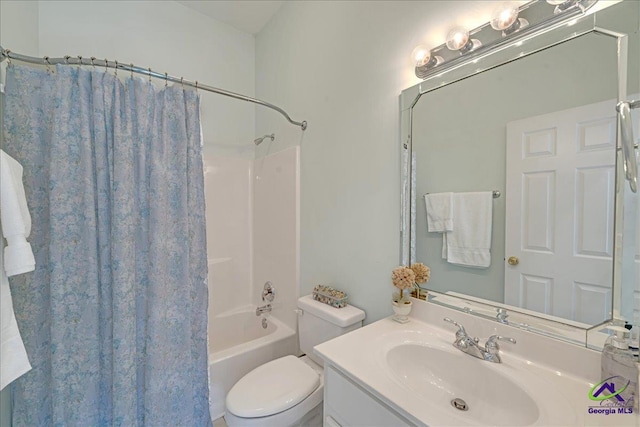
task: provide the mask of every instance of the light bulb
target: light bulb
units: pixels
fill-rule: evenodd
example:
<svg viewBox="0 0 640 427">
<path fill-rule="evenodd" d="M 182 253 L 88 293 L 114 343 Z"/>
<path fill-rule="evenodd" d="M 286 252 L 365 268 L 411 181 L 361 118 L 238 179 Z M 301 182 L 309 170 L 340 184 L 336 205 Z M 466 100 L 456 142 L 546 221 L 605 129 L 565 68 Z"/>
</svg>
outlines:
<svg viewBox="0 0 640 427">
<path fill-rule="evenodd" d="M 496 30 L 504 30 L 510 27 L 517 21 L 519 10 L 516 4 L 512 2 L 508 2 L 498 6 L 494 11 L 490 23 L 491 27 Z"/>
<path fill-rule="evenodd" d="M 447 36 L 446 46 L 451 50 L 460 50 L 464 48 L 469 42 L 469 32 L 465 29 L 461 27 L 456 27 L 449 32 Z"/>
<path fill-rule="evenodd" d="M 443 62 L 443 58 L 432 53 L 431 49 L 430 49 L 423 45 L 419 45 L 414 49 L 412 53 L 412 57 L 415 63 L 415 67 L 426 67 L 426 69 L 432 68 L 438 65 Z"/>
<path fill-rule="evenodd" d="M 528 21 L 522 18 L 518 18 L 519 12 L 519 8 L 515 2 L 507 2 L 502 4 L 494 10 L 490 24 L 493 29 L 501 31 L 503 36 L 505 36 L 515 32 L 529 25 Z"/>
<path fill-rule="evenodd" d="M 412 57 L 416 66 L 421 66 L 428 62 L 431 58 L 431 54 L 430 49 L 423 45 L 418 45 L 412 52 Z"/>
<path fill-rule="evenodd" d="M 465 54 L 481 46 L 482 45 L 480 41 L 475 39 L 471 39 L 469 31 L 461 27 L 456 27 L 449 32 L 447 36 L 446 46 L 451 50 L 455 51 L 459 51 L 460 55 Z"/>
</svg>

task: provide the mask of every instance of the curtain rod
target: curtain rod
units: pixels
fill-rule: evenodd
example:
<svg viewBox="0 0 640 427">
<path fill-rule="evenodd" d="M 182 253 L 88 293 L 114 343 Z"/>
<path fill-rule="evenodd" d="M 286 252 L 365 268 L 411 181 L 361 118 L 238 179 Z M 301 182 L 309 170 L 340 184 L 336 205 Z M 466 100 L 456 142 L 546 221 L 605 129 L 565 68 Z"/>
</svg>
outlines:
<svg viewBox="0 0 640 427">
<path fill-rule="evenodd" d="M 145 75 L 149 77 L 159 78 L 167 82 L 180 83 L 181 85 L 219 94 L 229 97 L 261 105 L 279 112 L 289 123 L 299 126 L 304 131 L 307 127 L 307 121 L 298 122 L 293 120 L 284 110 L 277 106 L 261 100 L 204 84 L 195 81 L 191 81 L 180 78 L 164 73 L 164 74 L 153 71 L 149 68 L 146 69 L 132 64 L 127 64 L 116 61 L 103 60 L 92 57 L 86 59 L 81 56 L 74 57 L 68 56 L 60 58 L 51 58 L 46 56 L 42 58 L 28 56 L 15 53 L 0 46 L 2 54 L 0 62 L 6 59 L 19 61 L 47 66 L 59 64 L 78 65 L 89 65 L 97 67 L 113 68 L 117 70 L 121 70 Z"/>
</svg>

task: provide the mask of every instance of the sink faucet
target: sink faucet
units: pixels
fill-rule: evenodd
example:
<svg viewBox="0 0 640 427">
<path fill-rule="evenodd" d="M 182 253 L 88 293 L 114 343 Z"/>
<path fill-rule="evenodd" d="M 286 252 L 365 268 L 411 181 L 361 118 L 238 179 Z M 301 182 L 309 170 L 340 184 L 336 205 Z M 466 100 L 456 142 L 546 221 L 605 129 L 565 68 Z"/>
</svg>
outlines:
<svg viewBox="0 0 640 427">
<path fill-rule="evenodd" d="M 446 317 L 442 320 L 453 324 L 459 328 L 456 333 L 456 337 L 453 345 L 458 349 L 466 353 L 478 358 L 484 359 L 483 351 L 478 344 L 479 340 L 478 338 L 472 338 L 467 334 L 465 329 L 462 325 L 455 321 Z"/>
<path fill-rule="evenodd" d="M 466 332 L 465 328 L 457 322 L 449 318 L 444 318 L 443 320 L 453 324 L 459 328 L 456 333 L 456 337 L 453 346 L 463 352 L 477 358 L 494 363 L 501 363 L 501 359 L 499 353 L 499 346 L 497 341 L 506 341 L 514 344 L 517 342 L 514 339 L 497 335 L 493 335 L 488 339 L 483 348 L 478 345 L 479 340 L 477 337 L 471 338 Z"/>
</svg>

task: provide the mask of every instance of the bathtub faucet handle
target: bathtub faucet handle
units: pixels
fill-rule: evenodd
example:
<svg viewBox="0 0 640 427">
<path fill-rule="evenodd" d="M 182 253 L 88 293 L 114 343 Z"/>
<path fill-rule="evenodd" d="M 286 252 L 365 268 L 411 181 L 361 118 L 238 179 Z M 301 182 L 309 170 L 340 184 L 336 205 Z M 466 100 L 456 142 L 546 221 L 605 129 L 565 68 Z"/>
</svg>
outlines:
<svg viewBox="0 0 640 427">
<path fill-rule="evenodd" d="M 262 295 L 262 301 L 265 301 L 270 303 L 274 301 L 276 294 L 276 293 L 275 289 L 271 281 L 267 281 L 264 285 Z"/>
</svg>

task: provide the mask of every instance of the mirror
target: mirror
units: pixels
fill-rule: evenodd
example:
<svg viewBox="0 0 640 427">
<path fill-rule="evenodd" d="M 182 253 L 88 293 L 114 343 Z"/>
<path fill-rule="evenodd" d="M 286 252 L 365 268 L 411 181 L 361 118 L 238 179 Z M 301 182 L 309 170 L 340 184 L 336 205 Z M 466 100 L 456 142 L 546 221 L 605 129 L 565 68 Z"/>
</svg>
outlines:
<svg viewBox="0 0 640 427">
<path fill-rule="evenodd" d="M 630 30 L 622 34 L 595 28 L 595 16 L 582 18 L 579 29 L 559 28 L 503 49 L 496 57 L 481 58 L 450 75 L 443 73 L 403 92 L 402 121 L 405 167 L 403 171 L 403 264 L 422 262 L 431 267 L 431 279 L 424 287 L 430 291 L 430 300 L 504 321 L 504 309 L 511 324 L 584 344 L 587 329 L 614 318 L 632 320 L 634 311 L 621 305 L 621 295 L 633 293 L 635 278 L 622 279 L 624 253 L 634 252 L 637 216 L 624 222 L 624 210 L 637 203 L 637 195 L 627 194 L 618 148 L 616 103 L 626 95 L 626 57 L 624 47 L 629 32 L 637 51 L 638 4 L 613 6 L 597 14 L 617 14 Z M 429 232 L 425 196 L 429 198 L 433 231 Z M 628 62 L 637 71 L 637 57 Z M 450 220 L 442 233 L 443 216 Z"/>
</svg>

